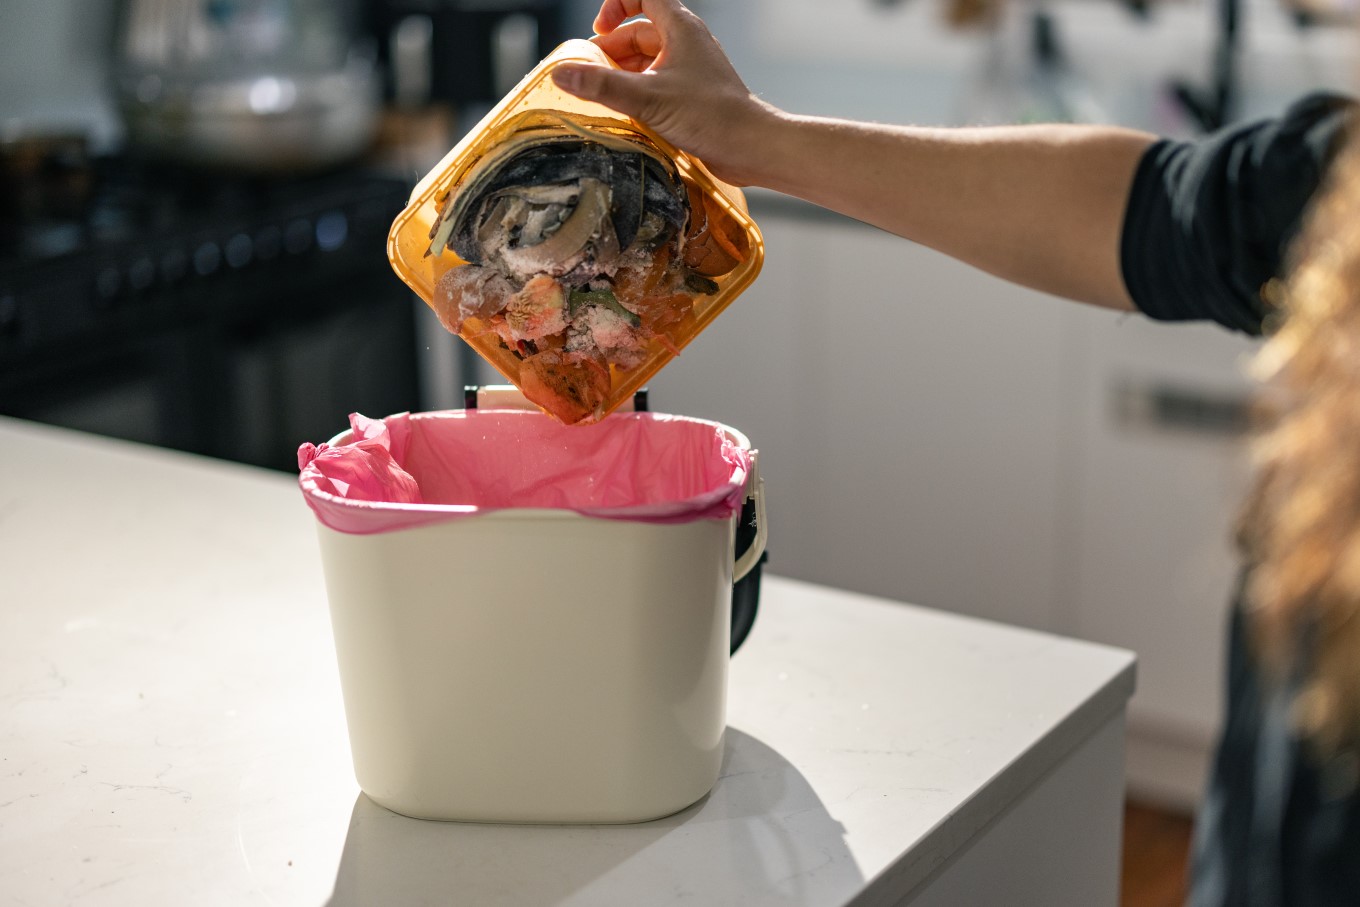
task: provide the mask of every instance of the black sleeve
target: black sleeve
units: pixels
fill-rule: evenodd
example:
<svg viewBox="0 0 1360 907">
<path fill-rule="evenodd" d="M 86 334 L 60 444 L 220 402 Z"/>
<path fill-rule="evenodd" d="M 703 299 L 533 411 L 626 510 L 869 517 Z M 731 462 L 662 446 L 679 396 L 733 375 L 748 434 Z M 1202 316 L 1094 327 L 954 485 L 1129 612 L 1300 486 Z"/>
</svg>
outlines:
<svg viewBox="0 0 1360 907">
<path fill-rule="evenodd" d="M 1160 320 L 1208 319 L 1240 331 L 1259 335 L 1265 311 L 1260 288 L 1281 272 L 1288 247 L 1301 226 L 1302 215 L 1357 114 L 1357 103 L 1342 96 L 1318 93 L 1299 100 L 1280 117 L 1230 127 L 1196 142 L 1158 141 L 1144 154 L 1135 173 L 1124 221 L 1120 250 L 1123 279 L 1134 304 L 1149 317 Z"/>
</svg>

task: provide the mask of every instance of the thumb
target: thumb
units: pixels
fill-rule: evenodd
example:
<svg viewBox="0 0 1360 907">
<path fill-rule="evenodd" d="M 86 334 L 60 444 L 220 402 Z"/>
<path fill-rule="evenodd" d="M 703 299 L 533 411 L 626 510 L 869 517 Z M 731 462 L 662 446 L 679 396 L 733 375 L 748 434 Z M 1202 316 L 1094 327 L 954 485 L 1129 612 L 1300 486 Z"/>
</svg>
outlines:
<svg viewBox="0 0 1360 907">
<path fill-rule="evenodd" d="M 611 69 L 607 67 L 587 64 L 563 64 L 553 69 L 552 76 L 557 86 L 567 92 L 583 99 L 597 102 L 645 123 L 644 111 L 648 95 L 639 80 L 646 78 L 643 74 Z"/>
</svg>

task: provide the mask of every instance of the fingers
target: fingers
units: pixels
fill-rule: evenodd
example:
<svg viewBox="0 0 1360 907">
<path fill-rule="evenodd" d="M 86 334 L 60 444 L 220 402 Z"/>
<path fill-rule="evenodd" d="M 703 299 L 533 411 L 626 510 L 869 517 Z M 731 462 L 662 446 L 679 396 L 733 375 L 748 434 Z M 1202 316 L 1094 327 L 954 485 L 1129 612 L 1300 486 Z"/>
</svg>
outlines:
<svg viewBox="0 0 1360 907">
<path fill-rule="evenodd" d="M 605 35 L 613 31 L 628 19 L 640 15 L 644 15 L 666 31 L 678 24 L 689 11 L 677 0 L 604 0 L 593 26 L 596 34 Z"/>
<path fill-rule="evenodd" d="M 642 72 L 648 70 L 654 62 L 654 58 L 643 56 L 628 56 L 620 58 L 616 57 L 612 58 L 614 63 L 621 69 L 632 72 Z"/>
<path fill-rule="evenodd" d="M 627 19 L 640 13 L 640 0 L 604 0 L 600 10 L 593 23 L 593 29 L 597 35 L 606 35 L 612 32 Z"/>
<path fill-rule="evenodd" d="M 626 24 L 607 34 L 595 37 L 594 42 L 622 67 L 626 69 L 635 69 L 627 62 L 642 59 L 649 62 L 659 54 L 662 46 L 661 35 L 654 24 L 645 20 L 636 20 Z"/>
<path fill-rule="evenodd" d="M 583 99 L 599 102 L 626 115 L 645 121 L 644 113 L 650 95 L 639 81 L 650 77 L 643 74 L 619 71 L 596 65 L 563 63 L 553 70 L 552 75 L 554 82 L 565 91 Z"/>
</svg>

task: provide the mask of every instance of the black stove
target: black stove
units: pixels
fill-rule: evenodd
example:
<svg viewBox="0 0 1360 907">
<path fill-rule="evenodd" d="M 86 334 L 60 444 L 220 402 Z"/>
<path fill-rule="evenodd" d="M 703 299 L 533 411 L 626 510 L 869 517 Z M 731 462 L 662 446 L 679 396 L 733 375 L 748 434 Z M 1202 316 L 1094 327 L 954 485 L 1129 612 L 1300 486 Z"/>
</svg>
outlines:
<svg viewBox="0 0 1360 907">
<path fill-rule="evenodd" d="M 418 407 L 413 298 L 392 272 L 385 251 L 387 230 L 409 194 L 410 183 L 359 168 L 291 178 L 205 172 L 122 157 L 90 160 L 79 173 L 58 174 L 58 202 L 5 212 L 0 237 L 0 413 L 281 469 L 295 469 L 294 451 L 301 441 L 318 441 L 344 428 L 350 411 L 379 415 Z"/>
</svg>

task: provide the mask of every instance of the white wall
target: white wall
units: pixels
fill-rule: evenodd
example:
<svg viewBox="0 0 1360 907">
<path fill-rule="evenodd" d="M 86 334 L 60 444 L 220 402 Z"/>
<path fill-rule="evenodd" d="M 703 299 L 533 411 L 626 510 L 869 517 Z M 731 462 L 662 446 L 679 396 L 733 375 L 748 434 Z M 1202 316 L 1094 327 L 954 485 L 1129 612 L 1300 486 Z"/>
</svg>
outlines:
<svg viewBox="0 0 1360 907">
<path fill-rule="evenodd" d="M 752 88 L 773 103 L 799 112 L 902 122 L 946 124 L 976 120 L 984 64 L 1003 54 L 1015 73 L 1023 75 L 1024 28 L 1013 21 L 998 37 L 954 31 L 942 21 L 943 3 L 917 0 L 887 6 L 868 0 L 693 0 L 691 6 L 703 13 Z M 1145 21 L 1112 0 L 1011 0 L 1008 15 L 1014 21 L 1042 5 L 1055 15 L 1074 73 L 1107 115 L 1108 121 L 1174 135 L 1189 133 L 1193 125 L 1167 100 L 1166 87 L 1173 78 L 1205 85 L 1216 39 L 1215 3 L 1204 0 L 1159 4 Z M 1360 87 L 1356 65 L 1360 52 L 1353 32 L 1320 28 L 1301 34 L 1285 17 L 1277 0 L 1245 0 L 1242 59 L 1243 116 L 1269 113 L 1309 87 Z"/>
<path fill-rule="evenodd" d="M 4 0 L 0 8 L 0 134 L 74 127 L 89 131 L 99 149 L 112 145 L 121 136 L 121 127 L 114 112 L 107 70 L 111 47 L 115 0 Z"/>
</svg>

